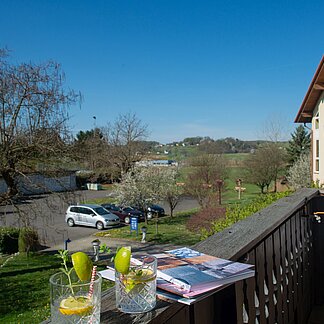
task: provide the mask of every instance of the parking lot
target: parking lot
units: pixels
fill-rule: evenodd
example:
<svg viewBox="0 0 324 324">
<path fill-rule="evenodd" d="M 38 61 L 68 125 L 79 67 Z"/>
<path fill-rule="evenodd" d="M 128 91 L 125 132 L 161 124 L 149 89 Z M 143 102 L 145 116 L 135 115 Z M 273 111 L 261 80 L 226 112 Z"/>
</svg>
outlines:
<svg viewBox="0 0 324 324">
<path fill-rule="evenodd" d="M 97 198 L 102 198 L 107 196 L 107 190 L 97 191 L 84 190 L 80 191 L 60 193 L 30 197 L 16 206 L 0 206 L 0 226 L 15 226 L 20 227 L 29 225 L 35 227 L 38 231 L 42 245 L 50 247 L 60 245 L 64 246 L 64 241 L 69 238 L 72 241 L 88 237 L 98 231 L 96 228 L 76 226 L 77 227 L 68 227 L 65 221 L 65 213 L 68 206 L 72 204 L 76 204 L 86 200 Z M 177 206 L 176 211 L 186 210 L 197 207 L 197 203 L 194 199 L 188 198 L 184 198 Z M 160 205 L 165 208 L 166 214 L 170 211 L 166 203 Z"/>
</svg>

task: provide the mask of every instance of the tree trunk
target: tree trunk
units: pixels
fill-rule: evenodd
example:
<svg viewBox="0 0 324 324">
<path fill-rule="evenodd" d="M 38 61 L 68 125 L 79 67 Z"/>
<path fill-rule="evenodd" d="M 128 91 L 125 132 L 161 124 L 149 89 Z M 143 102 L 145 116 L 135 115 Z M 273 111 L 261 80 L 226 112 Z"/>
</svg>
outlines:
<svg viewBox="0 0 324 324">
<path fill-rule="evenodd" d="M 17 195 L 18 193 L 17 183 L 16 182 L 14 176 L 12 172 L 7 170 L 5 170 L 1 172 L 1 174 L 7 186 L 7 195 L 9 198 Z"/>
</svg>

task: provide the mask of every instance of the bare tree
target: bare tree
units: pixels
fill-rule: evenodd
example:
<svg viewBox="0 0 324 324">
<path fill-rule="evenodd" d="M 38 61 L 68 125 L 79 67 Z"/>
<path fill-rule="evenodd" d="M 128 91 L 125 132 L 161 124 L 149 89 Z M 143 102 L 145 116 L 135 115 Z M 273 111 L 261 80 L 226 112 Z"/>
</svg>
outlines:
<svg viewBox="0 0 324 324">
<path fill-rule="evenodd" d="M 201 207 L 206 207 L 213 203 L 213 198 L 214 200 L 216 195 L 215 190 L 217 186 L 217 181 L 224 180 L 226 177 L 226 161 L 222 155 L 203 154 L 190 159 L 190 170 L 187 177 L 186 182 L 186 192 L 192 196 L 196 198 Z"/>
<path fill-rule="evenodd" d="M 59 64 L 50 61 L 43 64 L 25 63 L 14 65 L 5 58 L 9 51 L 1 50 L 0 61 L 0 173 L 7 185 L 8 189 L 5 198 L 9 198 L 18 194 L 17 175 L 23 175 L 27 172 L 36 169 L 39 164 L 46 168 L 49 164 L 54 163 L 56 157 L 64 155 L 66 148 L 65 144 L 68 137 L 67 127 L 68 113 L 69 106 L 77 101 L 81 97 L 73 91 L 64 89 L 64 75 Z"/>
<path fill-rule="evenodd" d="M 285 165 L 286 158 L 286 154 L 285 150 L 276 143 L 271 142 L 265 144 L 261 147 L 253 154 L 246 160 L 245 165 L 247 169 L 247 181 L 255 184 L 260 188 L 262 193 L 264 193 L 264 189 L 269 190 L 270 185 L 273 180 L 275 184 L 278 177 L 279 173 Z M 276 190 L 276 184 L 275 186 L 275 192 Z"/>
<path fill-rule="evenodd" d="M 141 120 L 137 118 L 136 114 L 128 113 L 123 115 L 119 115 L 117 119 L 107 127 L 107 140 L 109 153 L 112 163 L 120 169 L 121 173 L 125 173 L 129 171 L 136 161 L 140 161 L 142 158 L 146 150 L 146 146 L 142 142 L 148 135 L 148 125 L 143 124 Z"/>
</svg>

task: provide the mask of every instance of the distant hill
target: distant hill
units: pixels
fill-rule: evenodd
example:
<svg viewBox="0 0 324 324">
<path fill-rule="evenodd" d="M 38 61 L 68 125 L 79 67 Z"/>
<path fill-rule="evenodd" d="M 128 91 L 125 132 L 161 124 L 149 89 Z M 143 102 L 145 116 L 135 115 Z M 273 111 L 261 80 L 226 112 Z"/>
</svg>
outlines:
<svg viewBox="0 0 324 324">
<path fill-rule="evenodd" d="M 262 140 L 249 140 L 247 141 L 236 138 L 229 137 L 220 139 L 213 139 L 209 137 L 204 137 L 198 136 L 196 137 L 188 137 L 181 141 L 177 141 L 166 144 L 163 144 L 155 142 L 150 142 L 150 151 L 152 154 L 164 156 L 168 158 L 174 159 L 179 161 L 199 152 L 204 153 L 216 154 L 241 153 L 251 153 L 261 145 L 268 141 Z M 282 146 L 285 147 L 287 144 L 287 142 L 282 142 Z"/>
</svg>

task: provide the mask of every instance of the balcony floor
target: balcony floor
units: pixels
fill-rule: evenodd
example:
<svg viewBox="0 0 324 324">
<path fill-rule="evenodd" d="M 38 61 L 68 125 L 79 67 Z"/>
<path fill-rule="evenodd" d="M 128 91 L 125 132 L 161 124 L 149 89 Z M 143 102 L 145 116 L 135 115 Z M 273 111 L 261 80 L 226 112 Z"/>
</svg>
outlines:
<svg viewBox="0 0 324 324">
<path fill-rule="evenodd" d="M 324 305 L 316 305 L 318 306 L 314 306 L 310 317 L 308 321 L 308 324 L 323 324 L 324 322 Z"/>
</svg>

